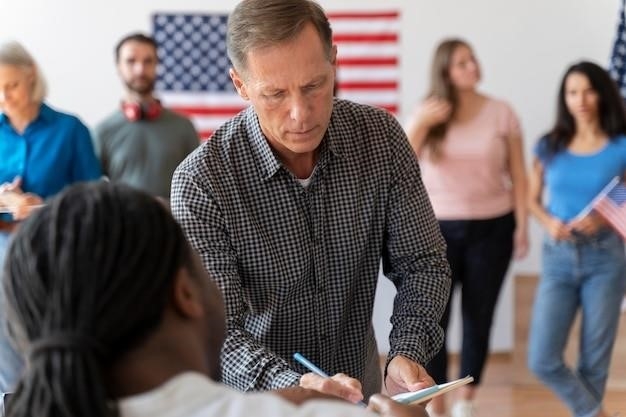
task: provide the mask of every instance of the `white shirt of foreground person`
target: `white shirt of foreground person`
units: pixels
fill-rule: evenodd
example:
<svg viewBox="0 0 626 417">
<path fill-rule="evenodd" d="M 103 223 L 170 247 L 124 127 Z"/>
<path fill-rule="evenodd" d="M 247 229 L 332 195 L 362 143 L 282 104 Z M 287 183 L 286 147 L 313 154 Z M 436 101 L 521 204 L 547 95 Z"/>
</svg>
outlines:
<svg viewBox="0 0 626 417">
<path fill-rule="evenodd" d="M 193 372 L 186 372 L 171 379 L 161 386 L 153 390 L 135 396 L 123 398 L 119 401 L 120 415 L 124 417 L 244 417 L 253 416 L 284 417 L 332 417 L 336 416 L 349 417 L 374 417 L 379 415 L 349 403 L 336 400 L 310 400 L 299 406 L 294 405 L 276 395 L 265 393 L 253 393 L 245 394 L 213 381 L 202 374 Z"/>
</svg>

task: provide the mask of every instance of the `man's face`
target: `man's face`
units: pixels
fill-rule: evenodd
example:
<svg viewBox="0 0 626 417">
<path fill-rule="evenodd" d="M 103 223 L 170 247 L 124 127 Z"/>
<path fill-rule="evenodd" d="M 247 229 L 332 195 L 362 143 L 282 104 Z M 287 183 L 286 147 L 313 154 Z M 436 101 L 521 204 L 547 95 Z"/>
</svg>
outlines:
<svg viewBox="0 0 626 417">
<path fill-rule="evenodd" d="M 240 73 L 231 69 L 231 77 L 238 92 L 243 98 L 251 102 L 258 116 L 261 128 L 270 145 L 283 160 L 292 160 L 301 156 L 311 154 L 317 149 L 327 129 L 331 116 L 336 65 L 336 49 L 333 47 L 330 59 L 324 49 L 319 35 L 312 24 L 308 24 L 295 39 L 273 46 L 249 51 L 247 57 L 247 67 Z"/>
<path fill-rule="evenodd" d="M 124 43 L 120 48 L 117 65 L 118 72 L 127 89 L 142 96 L 151 94 L 153 90 L 157 74 L 157 64 L 158 60 L 155 48 L 151 44 L 131 40 Z"/>
</svg>

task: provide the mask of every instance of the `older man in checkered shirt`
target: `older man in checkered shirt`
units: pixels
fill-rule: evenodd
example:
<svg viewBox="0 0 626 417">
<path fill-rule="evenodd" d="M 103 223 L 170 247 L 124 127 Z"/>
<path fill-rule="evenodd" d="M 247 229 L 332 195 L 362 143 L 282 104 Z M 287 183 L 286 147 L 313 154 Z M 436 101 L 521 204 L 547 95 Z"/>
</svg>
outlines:
<svg viewBox="0 0 626 417">
<path fill-rule="evenodd" d="M 328 21 L 321 7 L 311 0 L 243 0 L 229 17 L 228 50 L 233 66 L 229 72 L 238 93 L 252 105 L 216 131 L 212 138 L 184 161 L 175 172 L 171 192 L 173 211 L 210 274 L 223 290 L 229 330 L 222 354 L 223 381 L 242 390 L 263 390 L 299 384 L 355 401 L 381 390 L 381 375 L 372 319 L 379 265 L 397 288 L 384 381 L 390 393 L 419 389 L 434 383 L 422 366 L 440 349 L 444 333 L 438 324 L 449 293 L 449 268 L 445 255 L 445 246 L 420 177 L 418 163 L 398 122 L 385 111 L 333 98 L 337 53 Z M 307 372 L 291 358 L 298 351 L 332 375 L 327 379 Z"/>
</svg>

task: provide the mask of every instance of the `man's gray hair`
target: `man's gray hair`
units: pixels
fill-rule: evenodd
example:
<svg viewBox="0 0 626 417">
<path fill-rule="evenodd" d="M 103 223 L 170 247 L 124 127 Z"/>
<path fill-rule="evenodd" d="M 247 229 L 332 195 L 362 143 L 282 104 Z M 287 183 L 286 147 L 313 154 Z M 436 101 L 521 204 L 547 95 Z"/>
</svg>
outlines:
<svg viewBox="0 0 626 417">
<path fill-rule="evenodd" d="M 13 66 L 25 70 L 33 71 L 34 78 L 34 82 L 32 86 L 31 97 L 34 102 L 41 103 L 45 98 L 47 94 L 47 84 L 36 62 L 27 50 L 19 43 L 15 41 L 10 41 L 0 44 L 0 65 Z"/>
<path fill-rule="evenodd" d="M 244 72 L 247 68 L 247 53 L 251 50 L 275 45 L 295 38 L 303 29 L 307 23 L 312 23 L 319 35 L 328 58 L 330 61 L 332 50 L 332 31 L 327 17 L 321 6 L 313 0 L 242 0 L 228 18 L 227 45 L 228 55 L 236 71 Z"/>
</svg>

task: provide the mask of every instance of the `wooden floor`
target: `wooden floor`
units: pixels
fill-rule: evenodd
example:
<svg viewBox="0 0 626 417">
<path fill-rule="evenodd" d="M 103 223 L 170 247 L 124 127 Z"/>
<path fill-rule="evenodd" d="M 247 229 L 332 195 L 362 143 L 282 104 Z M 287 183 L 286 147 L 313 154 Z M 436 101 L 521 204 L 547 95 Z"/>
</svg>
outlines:
<svg viewBox="0 0 626 417">
<path fill-rule="evenodd" d="M 521 384 L 516 382 L 516 369 L 510 356 L 499 355 L 490 358 L 476 401 L 477 411 L 477 417 L 569 417 L 568 411 L 552 393 L 538 383 L 530 384 Z M 606 398 L 605 408 L 609 413 L 620 412 L 621 417 L 626 417 L 626 390 L 609 388 Z"/>
<path fill-rule="evenodd" d="M 546 388 L 542 386 L 526 368 L 526 346 L 528 326 L 537 277 L 517 277 L 514 285 L 515 297 L 515 347 L 512 353 L 493 355 L 489 358 L 476 401 L 476 417 L 566 417 L 571 416 L 563 404 Z M 621 316 L 620 326 L 613 354 L 605 404 L 605 410 L 611 415 L 619 412 L 620 417 L 626 417 L 626 311 Z M 576 348 L 577 330 L 574 329 L 566 354 L 566 360 L 573 364 L 576 357 Z M 456 357 L 451 357 L 451 375 L 455 375 Z M 447 400 L 450 404 L 453 399 L 449 395 Z"/>
<path fill-rule="evenodd" d="M 490 356 L 481 386 L 478 391 L 476 402 L 476 417 L 569 417 L 570 415 L 567 409 L 554 394 L 538 383 L 522 384 L 516 382 L 516 370 L 512 355 L 504 354 Z M 609 387 L 606 397 L 605 408 L 609 414 L 618 413 L 620 417 L 626 417 L 626 389 Z M 454 399 L 454 393 L 448 393 L 446 399 L 449 409 Z M 456 358 L 452 356 L 450 364 L 453 371 L 456 366 Z"/>
</svg>

